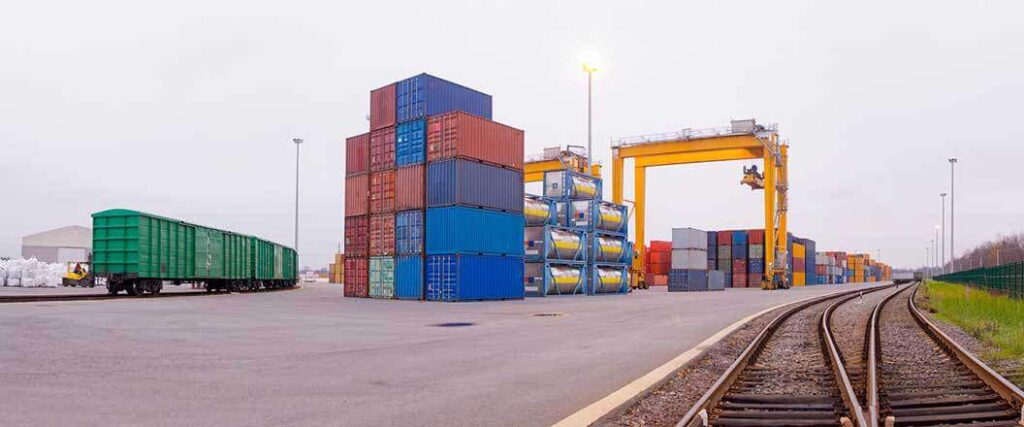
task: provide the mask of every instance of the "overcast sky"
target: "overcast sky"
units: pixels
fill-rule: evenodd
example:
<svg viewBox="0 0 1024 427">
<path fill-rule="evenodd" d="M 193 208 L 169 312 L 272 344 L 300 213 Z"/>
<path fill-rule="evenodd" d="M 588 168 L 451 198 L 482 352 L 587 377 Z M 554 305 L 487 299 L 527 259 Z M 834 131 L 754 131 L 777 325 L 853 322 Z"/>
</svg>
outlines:
<svg viewBox="0 0 1024 427">
<path fill-rule="evenodd" d="M 6 0 L 0 6 L 0 225 L 0 255 L 19 255 L 21 235 L 72 224 L 90 225 L 92 212 L 115 207 L 132 208 L 292 243 L 295 152 L 290 138 L 303 137 L 299 247 L 302 265 L 325 266 L 343 238 L 343 138 L 367 131 L 368 90 L 425 71 L 494 95 L 494 119 L 525 130 L 528 154 L 556 144 L 586 144 L 586 79 L 579 62 L 582 51 L 597 51 L 604 67 L 595 75 L 594 126 L 596 158 L 610 166 L 609 141 L 625 136 L 728 125 L 730 119 L 755 117 L 760 122 L 779 124 L 783 138 L 790 140 L 790 228 L 795 234 L 817 240 L 819 250 L 870 251 L 897 266 L 921 264 L 940 215 L 939 193 L 949 188 L 949 156 L 957 156 L 956 243 L 960 250 L 1000 234 L 1024 229 L 1024 200 L 1017 186 L 1024 152 L 1020 102 L 1024 97 L 1024 3 L 1018 1 L 824 2 L 533 2 L 411 1 L 407 2 L 101 1 Z M 714 229 L 763 227 L 762 194 L 739 185 L 742 162 L 656 168 L 648 173 L 648 239 L 668 239 L 671 226 Z M 627 173 L 626 197 L 631 199 L 632 175 Z"/>
</svg>

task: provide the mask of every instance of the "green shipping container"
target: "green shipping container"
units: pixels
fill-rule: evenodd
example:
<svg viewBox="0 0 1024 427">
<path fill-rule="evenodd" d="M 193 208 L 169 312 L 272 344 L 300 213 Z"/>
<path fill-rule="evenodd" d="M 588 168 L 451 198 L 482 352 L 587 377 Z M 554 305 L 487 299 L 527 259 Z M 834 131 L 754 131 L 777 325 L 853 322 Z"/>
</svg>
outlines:
<svg viewBox="0 0 1024 427">
<path fill-rule="evenodd" d="M 394 298 L 394 283 L 395 261 L 394 257 L 371 257 L 369 263 L 369 296 L 372 298 L 385 298 L 387 299 Z"/>
</svg>

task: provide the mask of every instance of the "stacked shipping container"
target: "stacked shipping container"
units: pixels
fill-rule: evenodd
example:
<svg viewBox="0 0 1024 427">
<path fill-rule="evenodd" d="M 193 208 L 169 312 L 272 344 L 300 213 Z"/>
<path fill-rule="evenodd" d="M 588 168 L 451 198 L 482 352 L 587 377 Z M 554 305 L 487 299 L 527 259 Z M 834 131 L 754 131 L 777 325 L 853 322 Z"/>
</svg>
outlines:
<svg viewBox="0 0 1024 427">
<path fill-rule="evenodd" d="M 579 294 L 586 293 L 586 231 L 558 225 L 557 210 L 554 201 L 537 196 L 529 195 L 525 197 L 524 214 L 526 225 L 524 232 L 525 265 L 524 270 L 524 287 L 526 296 L 537 296 Z"/>
<path fill-rule="evenodd" d="M 522 298 L 522 194 L 523 132 L 491 121 L 491 96 L 426 74 L 422 74 L 370 91 L 370 133 L 347 139 L 346 186 L 346 296 L 451 301 Z"/>
<path fill-rule="evenodd" d="M 708 232 L 692 228 L 677 228 L 672 230 L 672 239 L 671 270 L 669 278 L 669 291 L 693 291 L 720 290 L 724 289 L 724 275 L 717 271 L 708 269 Z"/>
<path fill-rule="evenodd" d="M 652 241 L 648 250 L 645 259 L 645 269 L 648 281 L 655 286 L 667 286 L 671 265 L 672 241 Z"/>
</svg>

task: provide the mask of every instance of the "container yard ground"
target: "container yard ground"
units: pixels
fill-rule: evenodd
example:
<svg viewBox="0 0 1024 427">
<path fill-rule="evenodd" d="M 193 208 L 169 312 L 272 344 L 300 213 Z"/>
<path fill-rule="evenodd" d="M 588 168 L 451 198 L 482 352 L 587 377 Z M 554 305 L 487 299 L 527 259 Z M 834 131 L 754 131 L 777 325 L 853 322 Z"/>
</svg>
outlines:
<svg viewBox="0 0 1024 427">
<path fill-rule="evenodd" d="M 293 292 L 224 295 L 216 298 L 195 298 L 11 304 L 0 310 L 0 409 L 6 425 L 354 425 L 550 425 L 613 392 L 692 347 L 741 318 L 774 305 L 864 285 L 817 286 L 769 292 L 749 288 L 706 293 L 668 293 L 658 289 L 630 295 L 556 297 L 518 301 L 452 304 L 342 298 L 340 285 L 308 284 Z M 435 325 L 460 322 L 474 324 L 460 327 L 440 327 Z"/>
</svg>

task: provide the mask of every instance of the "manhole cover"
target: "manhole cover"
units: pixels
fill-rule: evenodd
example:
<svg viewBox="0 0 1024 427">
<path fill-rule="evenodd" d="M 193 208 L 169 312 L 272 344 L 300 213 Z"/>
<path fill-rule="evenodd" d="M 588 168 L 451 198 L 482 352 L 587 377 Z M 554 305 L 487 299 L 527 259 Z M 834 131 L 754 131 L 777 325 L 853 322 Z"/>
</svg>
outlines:
<svg viewBox="0 0 1024 427">
<path fill-rule="evenodd" d="M 532 316 L 537 317 L 556 317 L 561 316 L 564 314 L 560 313 L 537 313 Z"/>
<path fill-rule="evenodd" d="M 430 325 L 436 327 L 466 327 L 476 325 L 472 322 L 446 322 Z"/>
</svg>

